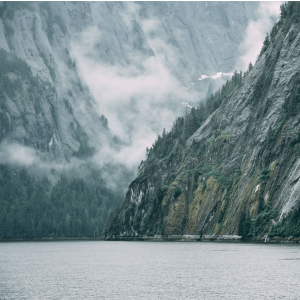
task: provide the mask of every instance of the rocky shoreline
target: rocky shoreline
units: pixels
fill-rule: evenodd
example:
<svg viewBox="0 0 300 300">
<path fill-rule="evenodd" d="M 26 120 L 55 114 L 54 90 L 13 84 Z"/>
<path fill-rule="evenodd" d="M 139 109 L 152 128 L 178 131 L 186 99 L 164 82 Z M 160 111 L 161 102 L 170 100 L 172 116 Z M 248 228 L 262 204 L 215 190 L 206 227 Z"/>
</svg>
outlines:
<svg viewBox="0 0 300 300">
<path fill-rule="evenodd" d="M 37 241 L 153 241 L 162 242 L 166 241 L 189 242 L 217 242 L 236 243 L 240 242 L 253 243 L 300 243 L 300 237 L 274 237 L 270 238 L 267 236 L 261 236 L 242 240 L 242 236 L 232 235 L 201 235 L 162 235 L 148 236 L 144 235 L 142 236 L 124 236 L 92 237 L 45 237 L 23 238 L 0 238 L 0 242 Z"/>
<path fill-rule="evenodd" d="M 300 238 L 296 237 L 284 237 L 286 238 L 278 237 L 274 237 L 270 238 L 267 236 L 256 237 L 245 240 L 242 240 L 242 236 L 232 235 L 201 235 L 203 236 L 197 235 L 161 235 L 149 236 L 143 235 L 145 236 L 108 236 L 103 240 L 110 241 L 169 241 L 192 242 L 230 242 L 234 243 L 238 242 L 257 243 L 299 243 Z"/>
<path fill-rule="evenodd" d="M 104 240 L 104 237 L 100 236 L 102 237 L 42 237 L 24 238 L 0 238 L 0 242 L 12 242 L 27 241 L 25 242 L 32 241 L 78 241 L 76 240 L 81 241 L 97 241 Z"/>
</svg>

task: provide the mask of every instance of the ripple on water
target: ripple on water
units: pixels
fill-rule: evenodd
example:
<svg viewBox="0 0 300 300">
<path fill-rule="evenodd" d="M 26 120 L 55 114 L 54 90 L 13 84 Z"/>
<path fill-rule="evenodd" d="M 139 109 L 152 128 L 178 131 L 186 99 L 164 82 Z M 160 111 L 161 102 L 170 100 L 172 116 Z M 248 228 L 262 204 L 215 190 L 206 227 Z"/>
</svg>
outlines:
<svg viewBox="0 0 300 300">
<path fill-rule="evenodd" d="M 70 241 L 65 242 L 34 242 L 0 243 L 0 299 L 164 299 L 299 299 L 300 292 L 299 281 L 299 262 L 292 263 L 300 260 L 300 247 L 296 245 L 242 244 L 211 243 L 139 242 Z"/>
</svg>

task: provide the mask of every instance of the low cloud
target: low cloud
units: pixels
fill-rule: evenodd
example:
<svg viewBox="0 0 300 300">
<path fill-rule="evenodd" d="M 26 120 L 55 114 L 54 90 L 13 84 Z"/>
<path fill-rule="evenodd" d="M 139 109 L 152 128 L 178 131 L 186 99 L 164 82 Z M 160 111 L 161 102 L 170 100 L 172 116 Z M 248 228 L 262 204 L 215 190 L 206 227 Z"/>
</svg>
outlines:
<svg viewBox="0 0 300 300">
<path fill-rule="evenodd" d="M 280 5 L 284 2 L 277 2 L 260 2 L 258 9 L 258 19 L 255 21 L 251 21 L 248 26 L 245 34 L 245 38 L 239 47 L 239 51 L 241 54 L 235 66 L 234 70 L 241 70 L 245 71 L 248 67 L 250 60 L 254 64 L 260 52 L 265 38 L 267 33 L 271 30 L 274 24 L 278 21 L 280 10 Z"/>
<path fill-rule="evenodd" d="M 9 164 L 17 166 L 26 167 L 32 166 L 33 165 L 40 162 L 39 161 L 39 160 L 34 150 L 34 149 L 24 146 L 21 145 L 15 142 L 11 143 L 5 141 L 0 144 L 0 164 Z"/>
<path fill-rule="evenodd" d="M 167 43 L 168 38 L 162 28 L 159 19 L 154 16 L 142 19 L 139 16 L 139 5 L 135 3 L 126 3 L 127 10 L 121 14 L 127 27 L 132 39 L 138 38 L 140 45 L 135 48 L 132 44 L 121 46 L 126 49 L 132 47 L 131 51 L 125 51 L 124 57 L 114 57 L 114 52 L 118 46 L 118 41 L 114 42 L 115 46 L 109 49 L 112 61 L 108 61 L 99 56 L 99 48 L 110 47 L 112 42 L 105 44 L 107 33 L 103 31 L 97 26 L 93 26 L 79 35 L 73 42 L 71 54 L 76 60 L 79 71 L 83 79 L 88 86 L 97 103 L 99 116 L 103 114 L 108 118 L 110 130 L 122 139 L 131 141 L 131 145 L 123 148 L 119 151 L 103 148 L 98 155 L 98 163 L 102 164 L 108 161 L 119 162 L 129 168 L 136 168 L 139 163 L 145 156 L 145 148 L 151 146 L 158 134 L 162 132 L 163 128 L 170 129 L 176 117 L 183 115 L 187 107 L 182 103 L 196 103 L 201 99 L 200 94 L 189 86 L 185 86 L 176 75 L 175 69 L 180 60 L 178 50 L 172 45 Z M 139 27 L 143 33 L 140 37 L 133 26 Z"/>
<path fill-rule="evenodd" d="M 128 188 L 128 184 L 132 181 L 137 174 L 137 168 L 141 160 L 144 159 L 146 147 L 149 147 L 149 141 L 154 141 L 156 135 L 150 128 L 146 129 L 148 134 L 138 136 L 134 136 L 131 146 L 124 146 L 120 151 L 116 150 L 109 147 L 104 147 L 99 152 L 94 155 L 92 159 L 94 167 L 98 167 L 101 171 L 102 177 L 105 178 L 106 184 L 112 188 L 123 188 L 124 192 Z M 142 133 L 138 130 L 138 134 Z"/>
<path fill-rule="evenodd" d="M 75 167 L 79 167 L 85 163 L 85 162 L 81 160 L 74 157 L 67 163 L 61 164 L 54 161 L 41 161 L 40 157 L 42 153 L 30 147 L 25 146 L 13 141 L 4 140 L 0 144 L 0 164 L 13 166 L 18 167 L 23 167 L 27 168 L 34 167 L 35 170 L 39 170 L 47 173 L 53 170 L 59 171 L 71 169 Z"/>
<path fill-rule="evenodd" d="M 197 79 L 198 91 L 194 88 L 195 81 L 186 80 L 189 74 L 176 74 L 182 58 L 175 45 L 168 42 L 170 38 L 164 30 L 160 20 L 154 15 L 140 17 L 140 5 L 136 3 L 125 3 L 126 8 L 120 13 L 121 23 L 125 26 L 126 38 L 121 33 L 119 38 L 114 31 L 108 32 L 101 24 L 92 26 L 77 36 L 72 42 L 71 55 L 76 61 L 80 75 L 89 88 L 96 101 L 99 116 L 103 114 L 108 118 L 109 128 L 122 139 L 131 143 L 118 150 L 112 150 L 109 145 L 105 146 L 93 157 L 93 161 L 104 171 L 106 166 L 118 164 L 133 172 L 137 167 L 141 160 L 145 158 L 145 147 L 150 147 L 163 128 L 170 129 L 176 117 L 183 115 L 186 108 L 207 97 L 207 90 L 204 86 L 205 82 L 200 82 L 203 86 L 203 92 Z M 280 2 L 264 2 L 259 5 L 258 20 L 250 22 L 245 34 L 245 38 L 240 47 L 241 55 L 235 69 L 246 69 L 250 61 L 254 63 L 259 52 L 267 32 L 271 29 L 279 14 Z M 218 74 L 209 79 L 215 79 L 209 90 L 209 94 L 213 92 L 213 87 L 222 82 L 222 73 Z M 123 172 L 112 174 L 108 171 L 107 176 L 111 182 L 122 176 Z"/>
<path fill-rule="evenodd" d="M 101 151 L 97 153 L 94 157 L 95 163 L 102 167 L 108 162 L 112 163 L 121 164 L 125 166 L 130 170 L 134 165 L 136 168 L 136 163 L 141 161 L 145 156 L 146 148 L 150 146 L 149 141 L 154 141 L 157 136 L 150 128 L 144 127 L 143 130 L 138 130 L 134 136 L 132 142 L 129 146 L 125 146 L 120 150 L 115 150 L 109 147 L 105 147 L 101 149 Z M 111 160 L 113 156 L 113 161 Z"/>
</svg>

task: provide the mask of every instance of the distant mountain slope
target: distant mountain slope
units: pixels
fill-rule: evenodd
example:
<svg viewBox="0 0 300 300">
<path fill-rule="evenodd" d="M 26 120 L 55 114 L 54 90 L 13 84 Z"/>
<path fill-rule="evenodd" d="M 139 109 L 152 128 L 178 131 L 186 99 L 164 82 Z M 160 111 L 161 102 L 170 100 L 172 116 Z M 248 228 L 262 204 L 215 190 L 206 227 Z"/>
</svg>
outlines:
<svg viewBox="0 0 300 300">
<path fill-rule="evenodd" d="M 5 209 L 0 217 L 2 227 L 1 236 L 67 235 L 71 232 L 81 235 L 94 234 L 101 235 L 104 223 L 112 207 L 121 202 L 123 190 L 133 178 L 137 162 L 141 155 L 137 151 L 132 136 L 138 131 L 142 137 L 148 138 L 148 134 L 155 134 L 171 124 L 175 115 L 181 115 L 190 104 L 183 104 L 183 94 L 189 96 L 189 100 L 197 101 L 215 88 L 214 81 L 199 81 L 197 77 L 203 75 L 213 75 L 217 72 L 228 72 L 234 64 L 237 47 L 250 20 L 256 18 L 258 3 L 202 3 L 182 2 L 176 3 L 70 2 L 0 2 L 0 164 L 1 204 Z M 129 79 L 140 77 L 140 89 L 138 95 L 134 92 L 126 96 L 122 90 L 113 109 L 107 104 L 112 102 L 108 96 L 113 92 L 118 92 L 120 86 L 109 86 L 112 82 L 109 72 L 113 67 L 121 72 L 122 79 L 129 72 Z M 100 86 L 100 90 L 94 90 L 82 68 L 87 59 L 90 63 L 87 70 Z M 143 83 L 149 72 L 156 84 L 143 91 L 149 82 Z M 117 120 L 124 130 L 122 138 L 114 135 Z M 161 78 L 169 78 L 171 83 L 166 91 L 160 82 Z M 50 187 L 40 188 L 45 175 L 50 182 Z M 93 72 L 91 65 L 101 66 L 101 74 Z M 158 87 L 162 87 L 160 97 L 154 101 L 152 96 L 159 93 Z M 76 230 L 67 229 L 66 223 L 75 225 Z M 106 85 L 109 94 L 101 94 Z M 82 196 L 71 198 L 74 191 Z M 97 216 L 92 215 L 97 202 Z M 146 134 L 138 129 L 150 128 Z M 77 190 L 76 182 L 80 182 L 80 191 Z M 15 229 L 7 230 L 12 222 Z M 131 85 L 122 83 L 125 90 Z M 146 98 L 149 105 L 143 108 Z M 182 92 L 179 96 L 174 86 Z M 144 144 L 139 147 L 144 154 Z M 55 196 L 61 200 L 54 203 Z M 93 221 L 87 223 L 88 215 Z M 55 191 L 61 191 L 62 195 L 57 195 Z M 88 224 L 85 228 L 79 224 Z M 25 221 L 18 223 L 18 218 Z M 151 62 L 157 63 L 153 68 Z M 134 157 L 129 159 L 127 153 Z M 164 71 L 157 73 L 157 69 Z"/>
<path fill-rule="evenodd" d="M 232 71 L 236 63 L 239 53 L 238 47 L 245 37 L 245 32 L 250 20 L 257 19 L 259 2 L 150 2 L 128 3 L 106 2 L 97 3 L 93 2 L 91 6 L 90 16 L 93 26 L 85 31 L 78 37 L 79 43 L 74 45 L 73 52 L 79 62 L 79 66 L 87 83 L 96 99 L 102 106 L 109 107 L 114 113 L 107 112 L 109 119 L 114 119 L 114 126 L 125 127 L 132 135 L 136 135 L 137 128 L 147 126 L 156 134 L 171 126 L 174 118 L 183 114 L 186 109 L 183 100 L 191 105 L 197 105 L 220 86 L 228 77 L 221 80 L 208 79 L 200 81 L 201 75 L 214 75 L 218 72 L 228 73 Z M 115 93 L 109 94 L 109 90 L 119 90 L 119 94 Z M 105 106 L 104 99 L 108 97 L 111 101 Z M 96 80 L 103 74 L 107 75 L 101 80 Z"/>
<path fill-rule="evenodd" d="M 9 129 L 2 133 L 2 139 L 7 138 L 38 150 L 40 160 L 52 163 L 65 163 L 80 148 L 80 141 L 97 150 L 114 144 L 113 136 L 107 127 L 107 122 L 101 115 L 108 111 L 104 104 L 109 100 L 101 98 L 97 103 L 84 82 L 78 68 L 78 53 L 73 51 L 77 40 L 91 48 L 82 54 L 91 54 L 95 62 L 109 66 L 124 67 L 135 66 L 142 69 L 145 59 L 163 53 L 167 60 L 163 60 L 185 91 L 185 95 L 193 95 L 189 100 L 199 101 L 196 90 L 205 96 L 210 83 L 197 80 L 202 74 L 213 75 L 218 71 L 227 72 L 234 66 L 237 47 L 242 40 L 244 32 L 250 20 L 256 17 L 257 3 L 189 2 L 127 3 L 107 2 L 2 2 L 0 8 L 0 45 L 2 49 L 2 60 L 11 59 L 22 59 L 30 69 L 27 73 L 31 79 L 27 84 L 21 72 L 18 76 L 13 68 L 2 69 L 3 78 L 13 84 L 17 80 L 21 82 L 18 94 L 7 93 L 6 89 L 2 84 L 3 102 L 7 107 L 10 122 Z M 144 122 L 156 132 L 160 132 L 164 126 L 172 124 L 170 117 L 175 115 L 163 112 L 172 111 L 181 114 L 186 109 L 180 97 L 176 100 L 168 91 L 161 100 L 165 103 L 156 102 L 142 110 L 138 103 L 135 107 L 136 98 L 128 103 L 119 99 L 119 104 L 113 107 L 114 111 L 109 113 L 126 122 L 121 124 L 133 133 Z M 79 140 L 79 131 L 86 135 L 85 142 Z M 191 78 L 195 78 L 195 84 L 191 85 Z M 108 126 L 115 127 L 109 119 Z M 95 33 L 90 29 L 98 28 Z M 162 121 L 165 114 L 168 118 Z M 5 50 L 13 55 L 5 54 Z M 124 114 L 124 105 L 127 110 Z"/>
<path fill-rule="evenodd" d="M 231 82 L 208 100 L 206 106 L 192 110 L 190 114 L 177 120 L 171 131 L 160 136 L 148 152 L 148 159 L 141 164 L 138 176 L 130 185 L 124 203 L 112 214 L 106 230 L 107 239 L 161 235 L 168 236 L 194 235 L 200 237 L 204 235 L 239 235 L 246 239 L 265 235 L 286 237 L 291 236 L 300 237 L 299 207 L 300 145 L 299 133 L 300 127 L 300 79 L 299 75 L 300 15 L 300 6 L 298 2 L 290 2 L 281 6 L 280 19 L 266 38 L 258 60 L 253 68 L 251 64 L 246 74 L 235 74 Z"/>
</svg>

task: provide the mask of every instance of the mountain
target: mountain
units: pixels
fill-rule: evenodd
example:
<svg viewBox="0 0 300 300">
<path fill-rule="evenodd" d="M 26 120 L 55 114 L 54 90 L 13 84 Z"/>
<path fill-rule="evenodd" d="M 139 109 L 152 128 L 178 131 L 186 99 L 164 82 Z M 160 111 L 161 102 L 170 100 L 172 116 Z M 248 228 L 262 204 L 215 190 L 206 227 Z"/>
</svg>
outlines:
<svg viewBox="0 0 300 300">
<path fill-rule="evenodd" d="M 239 55 L 239 45 L 244 39 L 246 29 L 251 20 L 257 20 L 259 3 L 255 2 L 237 2 L 233 3 L 221 2 L 155 2 L 113 3 L 91 3 L 91 12 L 92 26 L 79 35 L 79 45 L 75 43 L 73 53 L 77 58 L 85 80 L 96 99 L 104 109 L 109 120 L 113 120 L 114 129 L 118 129 L 119 134 L 124 137 L 125 131 L 133 140 L 142 129 L 153 138 L 165 128 L 170 128 L 175 118 L 185 113 L 187 107 L 198 105 L 200 100 L 204 100 L 223 83 L 228 79 Z M 219 72 L 227 73 L 223 79 L 211 79 L 199 80 L 203 75 L 210 76 L 215 75 Z M 103 98 L 108 98 L 110 103 L 104 104 Z M 106 73 L 105 79 L 100 75 Z M 96 81 L 95 77 L 102 77 Z M 112 89 L 117 92 L 111 94 Z"/>
<path fill-rule="evenodd" d="M 147 140 L 139 146 L 144 154 L 145 143 L 165 127 L 169 129 L 175 116 L 181 115 L 194 103 L 206 98 L 220 83 L 211 78 L 199 81 L 202 75 L 212 76 L 219 72 L 230 72 L 236 62 L 239 44 L 250 21 L 257 18 L 258 3 L 188 2 L 145 2 L 141 3 L 97 2 L 0 2 L 0 195 L 2 210 L 0 216 L 1 237 L 62 236 L 101 235 L 110 210 L 122 200 L 123 192 L 133 178 L 137 162 L 141 159 L 135 147 L 141 136 Z M 165 81 L 161 82 L 156 79 L 162 77 Z"/>
<path fill-rule="evenodd" d="M 106 231 L 106 239 L 156 238 L 175 239 L 187 238 L 198 239 L 249 239 L 263 241 L 271 238 L 272 241 L 291 236 L 297 241 L 300 236 L 299 178 L 300 154 L 300 107 L 299 47 L 300 39 L 300 6 L 297 1 L 281 5 L 280 19 L 266 39 L 254 67 L 250 64 L 246 73 L 235 73 L 232 79 L 208 100 L 205 106 L 197 107 L 184 117 L 178 118 L 169 132 L 163 132 L 150 149 L 146 161 L 141 164 L 137 178 L 130 184 L 123 204 L 112 213 Z"/>
<path fill-rule="evenodd" d="M 94 55 L 93 59 L 107 65 L 136 65 L 140 68 L 146 57 L 150 57 L 157 52 L 149 46 L 144 22 L 160 22 L 161 29 L 148 25 L 148 30 L 157 40 L 164 39 L 169 43 L 174 44 L 179 57 L 180 63 L 175 59 L 170 61 L 178 64 L 169 67 L 183 76 L 191 75 L 184 83 L 190 85 L 191 77 L 201 77 L 202 74 L 213 75 L 218 72 L 229 72 L 234 64 L 238 45 L 241 41 L 246 27 L 250 19 L 255 19 L 256 3 L 193 3 L 153 3 L 147 2 L 133 8 L 138 12 L 131 15 L 126 3 L 108 2 L 80 2 L 76 3 L 66 2 L 2 2 L 1 7 L 1 19 L 0 34 L 1 48 L 23 60 L 29 67 L 33 76 L 38 78 L 38 83 L 45 91 L 42 97 L 24 100 L 28 107 L 24 107 L 16 101 L 16 105 L 10 104 L 10 112 L 15 115 L 11 118 L 12 128 L 8 136 L 23 143 L 25 138 L 31 146 L 53 149 L 45 152 L 42 160 L 63 162 L 79 149 L 79 142 L 69 125 L 76 120 L 87 135 L 89 145 L 98 148 L 113 143 L 112 138 L 101 118 L 101 103 L 97 105 L 87 87 L 83 82 L 76 62 L 77 56 L 70 57 L 77 39 L 83 38 L 84 43 L 89 39 L 82 36 L 91 28 L 97 27 L 101 33 L 95 39 L 88 50 Z M 29 122 L 28 126 L 14 120 L 21 114 Z M 42 138 L 36 131 L 36 118 L 41 132 L 45 132 Z M 12 83 L 16 74 L 9 74 L 9 79 Z M 3 70 L 4 74 L 15 73 L 11 70 Z M 22 83 L 26 78 L 18 78 Z M 13 95 L 5 100 L 9 102 Z M 35 85 L 29 82 L 30 86 Z"/>
</svg>

